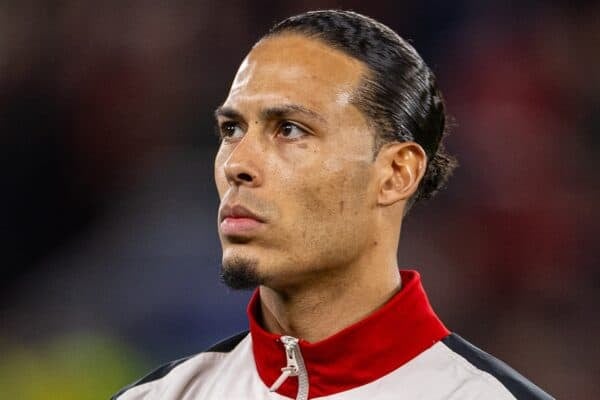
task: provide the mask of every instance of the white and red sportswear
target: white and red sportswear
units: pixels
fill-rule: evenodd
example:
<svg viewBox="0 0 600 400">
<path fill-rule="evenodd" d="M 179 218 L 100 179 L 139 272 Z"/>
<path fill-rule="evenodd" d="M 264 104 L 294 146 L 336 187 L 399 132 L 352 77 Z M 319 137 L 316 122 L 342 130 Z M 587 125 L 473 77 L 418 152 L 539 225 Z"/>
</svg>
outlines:
<svg viewBox="0 0 600 400">
<path fill-rule="evenodd" d="M 486 400 L 531 399 L 553 399 L 550 396 L 502 362 L 472 345 L 447 329 L 434 313 L 421 284 L 419 273 L 413 271 L 401 271 L 403 288 L 382 307 L 364 319 L 319 342 L 311 343 L 296 338 L 269 333 L 260 326 L 260 301 L 257 289 L 248 306 L 250 330 L 223 341 L 204 352 L 163 366 L 116 394 L 112 400 L 139 400 L 143 399 L 180 400 L 318 399 L 324 400 L 403 400 L 482 399 Z"/>
</svg>

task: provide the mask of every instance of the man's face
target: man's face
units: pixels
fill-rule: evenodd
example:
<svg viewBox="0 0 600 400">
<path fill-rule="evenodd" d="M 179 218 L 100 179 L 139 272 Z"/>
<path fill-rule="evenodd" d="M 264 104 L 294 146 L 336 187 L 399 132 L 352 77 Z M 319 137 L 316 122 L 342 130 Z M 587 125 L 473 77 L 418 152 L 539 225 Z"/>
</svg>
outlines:
<svg viewBox="0 0 600 400">
<path fill-rule="evenodd" d="M 321 274 L 345 268 L 358 260 L 372 241 L 376 192 L 373 170 L 373 134 L 362 113 L 349 102 L 366 70 L 364 64 L 316 40 L 293 34 L 285 34 L 263 40 L 253 48 L 238 70 L 226 101 L 217 111 L 217 118 L 223 140 L 215 160 L 215 179 L 221 202 L 219 213 L 219 233 L 222 244 L 224 270 L 250 269 L 260 283 L 272 287 L 281 287 L 300 284 Z"/>
</svg>

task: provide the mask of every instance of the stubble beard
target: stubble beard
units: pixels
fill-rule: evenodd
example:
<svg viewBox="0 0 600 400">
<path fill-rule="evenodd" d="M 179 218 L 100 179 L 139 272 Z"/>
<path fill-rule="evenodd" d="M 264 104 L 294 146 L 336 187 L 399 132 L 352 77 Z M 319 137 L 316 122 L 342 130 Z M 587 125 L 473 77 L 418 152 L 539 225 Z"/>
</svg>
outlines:
<svg viewBox="0 0 600 400">
<path fill-rule="evenodd" d="M 220 277 L 223 283 L 232 289 L 237 290 L 251 290 L 261 285 L 264 281 L 264 277 L 261 276 L 258 271 L 258 262 L 255 260 L 239 257 L 234 257 L 234 258 L 227 260 L 222 263 Z"/>
</svg>

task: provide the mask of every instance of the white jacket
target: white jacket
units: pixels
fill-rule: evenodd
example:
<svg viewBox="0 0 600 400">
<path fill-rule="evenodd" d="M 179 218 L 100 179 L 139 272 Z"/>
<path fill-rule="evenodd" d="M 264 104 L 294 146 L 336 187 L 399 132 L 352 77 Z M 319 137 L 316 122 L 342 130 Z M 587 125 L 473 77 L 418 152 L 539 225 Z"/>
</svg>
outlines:
<svg viewBox="0 0 600 400">
<path fill-rule="evenodd" d="M 320 342 L 312 343 L 287 336 L 277 336 L 266 331 L 259 325 L 260 301 L 258 291 L 253 296 L 248 307 L 250 330 L 223 341 L 204 352 L 163 366 L 113 396 L 113 400 L 139 400 L 143 399 L 178 400 L 318 399 L 323 400 L 421 400 L 461 399 L 507 400 L 552 399 L 550 396 L 502 362 L 472 345 L 454 333 L 450 333 L 434 313 L 422 287 L 419 274 L 414 271 L 401 271 L 403 289 L 382 307 L 361 321 Z"/>
</svg>

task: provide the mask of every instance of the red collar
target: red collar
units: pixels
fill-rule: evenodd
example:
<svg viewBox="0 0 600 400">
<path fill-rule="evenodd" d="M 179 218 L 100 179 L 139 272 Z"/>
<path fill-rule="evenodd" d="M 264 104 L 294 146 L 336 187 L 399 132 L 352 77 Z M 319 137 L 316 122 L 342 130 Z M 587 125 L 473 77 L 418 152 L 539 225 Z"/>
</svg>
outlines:
<svg viewBox="0 0 600 400">
<path fill-rule="evenodd" d="M 330 395 L 369 383 L 400 367 L 449 334 L 448 330 L 433 312 L 421 283 L 419 272 L 414 271 L 401 271 L 402 289 L 382 307 L 364 319 L 321 341 L 312 343 L 300 339 L 299 345 L 308 372 L 309 382 L 309 398 Z M 284 347 L 279 340 L 280 336 L 268 332 L 259 325 L 260 307 L 259 291 L 257 289 L 249 302 L 248 311 L 254 356 L 258 373 L 267 387 L 271 386 L 279 376 L 286 363 Z M 296 398 L 298 383 L 297 378 L 289 378 L 276 392 L 291 398 Z"/>
</svg>

